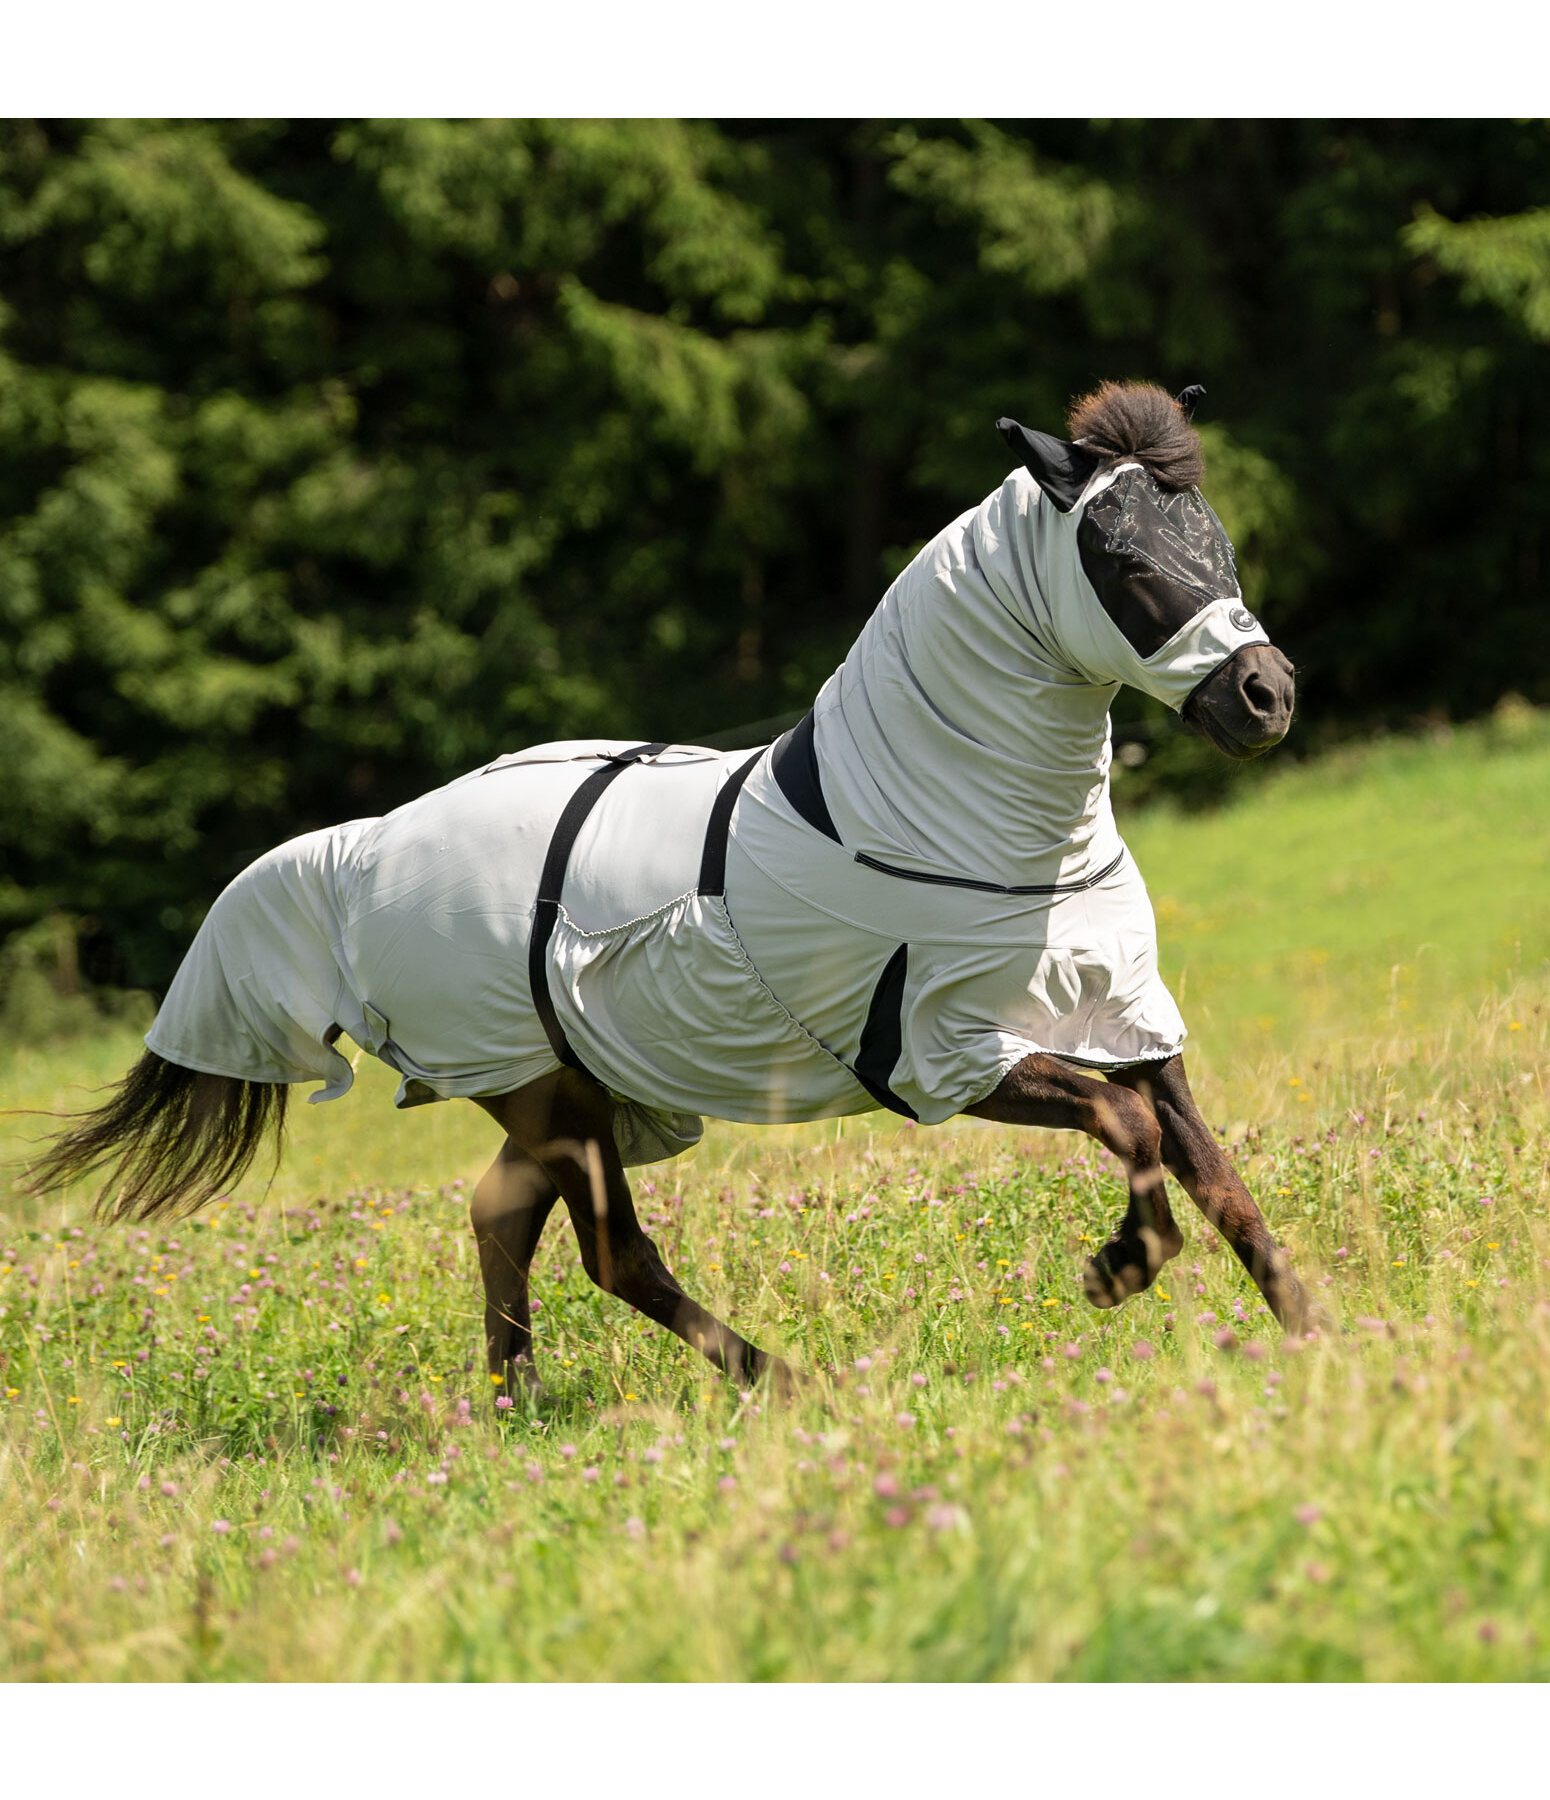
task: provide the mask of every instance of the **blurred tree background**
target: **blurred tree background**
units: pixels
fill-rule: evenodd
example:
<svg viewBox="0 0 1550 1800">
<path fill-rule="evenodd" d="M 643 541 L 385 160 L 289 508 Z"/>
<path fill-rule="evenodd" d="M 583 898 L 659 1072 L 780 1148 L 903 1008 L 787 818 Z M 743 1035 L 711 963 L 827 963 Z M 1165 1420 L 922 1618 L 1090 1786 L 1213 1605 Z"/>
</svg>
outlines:
<svg viewBox="0 0 1550 1800">
<path fill-rule="evenodd" d="M 1341 733 L 1482 712 L 1510 692 L 1550 703 L 1550 619 L 1542 595 L 1550 489 L 1550 130 L 1540 123 L 1477 122 L 72 122 L 0 121 L 0 709 L 8 741 L 0 790 L 0 1030 L 59 1029 L 113 988 L 160 988 L 217 890 L 254 855 L 298 831 L 387 809 L 507 748 L 575 734 L 750 741 L 810 700 L 900 566 L 1006 472 L 997 415 L 1058 431 L 1068 399 L 1107 376 L 1204 383 L 1209 495 L 1238 544 L 1248 599 L 1302 670 L 1301 750 Z M 1146 702 L 1125 696 L 1115 716 L 1131 750 L 1118 793 L 1207 798 L 1233 777 Z"/>
</svg>

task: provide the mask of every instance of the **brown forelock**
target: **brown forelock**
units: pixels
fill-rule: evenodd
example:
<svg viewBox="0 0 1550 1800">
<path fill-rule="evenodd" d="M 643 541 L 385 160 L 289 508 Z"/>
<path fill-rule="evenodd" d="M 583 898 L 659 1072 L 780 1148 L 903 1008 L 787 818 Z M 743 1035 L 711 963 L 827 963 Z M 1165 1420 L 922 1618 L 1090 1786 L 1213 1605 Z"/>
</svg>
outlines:
<svg viewBox="0 0 1550 1800">
<path fill-rule="evenodd" d="M 146 1051 L 102 1105 L 81 1115 L 50 1144 L 40 1162 L 29 1171 L 27 1186 L 38 1194 L 94 1173 L 111 1175 L 95 1205 L 100 1217 L 143 1219 L 170 1212 L 189 1213 L 233 1186 L 247 1170 L 268 1135 L 273 1132 L 277 1157 L 286 1114 L 288 1087 L 195 1072 Z"/>
<path fill-rule="evenodd" d="M 1068 415 L 1068 434 L 1086 447 L 1114 459 L 1134 459 L 1142 463 L 1165 489 L 1177 491 L 1198 485 L 1205 469 L 1199 437 L 1175 399 L 1155 384 L 1103 382 L 1097 389 L 1073 402 Z"/>
</svg>

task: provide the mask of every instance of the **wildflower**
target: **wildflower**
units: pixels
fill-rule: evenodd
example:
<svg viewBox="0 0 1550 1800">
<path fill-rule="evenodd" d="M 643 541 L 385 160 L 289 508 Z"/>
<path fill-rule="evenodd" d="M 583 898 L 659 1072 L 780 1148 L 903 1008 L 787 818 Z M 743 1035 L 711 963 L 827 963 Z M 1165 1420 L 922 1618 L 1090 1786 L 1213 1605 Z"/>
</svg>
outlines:
<svg viewBox="0 0 1550 1800">
<path fill-rule="evenodd" d="M 1322 1518 L 1322 1509 L 1315 1504 L 1306 1503 L 1296 1508 L 1294 1516 L 1298 1523 L 1306 1527 L 1312 1525 Z"/>
<path fill-rule="evenodd" d="M 345 1583 L 353 1588 L 361 1586 L 362 1576 L 358 1569 L 353 1567 L 345 1572 L 344 1577 Z"/>
<path fill-rule="evenodd" d="M 915 1415 L 906 1411 L 897 1414 L 895 1422 L 900 1428 L 907 1429 L 913 1428 L 916 1422 Z"/>
<path fill-rule="evenodd" d="M 163 1481 L 160 1485 L 160 1491 L 162 1495 L 169 1498 L 176 1496 L 178 1490 L 177 1483 L 170 1481 Z"/>
<path fill-rule="evenodd" d="M 1112 1381 L 1112 1374 L 1108 1367 L 1102 1366 L 1095 1371 L 1094 1380 L 1101 1384 L 1106 1384 Z"/>
<path fill-rule="evenodd" d="M 718 1482 L 718 1489 L 724 1493 L 734 1491 L 737 1485 L 737 1480 L 735 1476 L 728 1474 L 721 1477 Z"/>
<path fill-rule="evenodd" d="M 1237 1341 L 1236 1334 L 1228 1327 L 1224 1326 L 1214 1333 L 1212 1340 L 1216 1347 L 1225 1351 L 1229 1351 L 1236 1347 Z"/>
<path fill-rule="evenodd" d="M 1063 1349 L 1063 1355 L 1068 1360 L 1077 1360 L 1081 1355 L 1081 1348 L 1078 1342 L 1068 1342 Z"/>
<path fill-rule="evenodd" d="M 600 1468 L 596 1465 L 590 1465 L 582 1470 L 583 1479 L 589 1483 L 594 1483 L 600 1478 Z"/>
<path fill-rule="evenodd" d="M 501 1395 L 496 1398 L 495 1405 L 498 1410 L 510 1410 L 514 1405 L 514 1401 L 509 1395 Z"/>
<path fill-rule="evenodd" d="M 211 1530 L 218 1535 L 227 1535 L 231 1529 L 230 1522 L 224 1519 L 217 1519 L 212 1522 Z"/>
<path fill-rule="evenodd" d="M 631 1516 L 625 1520 L 624 1529 L 627 1535 L 634 1539 L 643 1538 L 646 1534 L 646 1527 L 644 1521 L 637 1516 Z"/>
<path fill-rule="evenodd" d="M 873 1491 L 880 1498 L 891 1498 L 897 1495 L 899 1491 L 898 1484 L 894 1476 L 884 1471 L 876 1476 L 873 1483 Z"/>
<path fill-rule="evenodd" d="M 122 1421 L 121 1417 L 110 1417 L 106 1420 L 106 1424 L 111 1427 L 116 1427 L 121 1425 Z"/>
<path fill-rule="evenodd" d="M 1152 1359 L 1156 1355 L 1155 1348 L 1149 1341 L 1142 1339 L 1135 1342 L 1131 1347 L 1130 1355 L 1137 1360 L 1145 1362 Z"/>
<path fill-rule="evenodd" d="M 888 1509 L 885 1515 L 885 1521 L 889 1527 L 896 1529 L 900 1528 L 907 1524 L 910 1516 L 907 1508 L 899 1506 Z"/>
</svg>

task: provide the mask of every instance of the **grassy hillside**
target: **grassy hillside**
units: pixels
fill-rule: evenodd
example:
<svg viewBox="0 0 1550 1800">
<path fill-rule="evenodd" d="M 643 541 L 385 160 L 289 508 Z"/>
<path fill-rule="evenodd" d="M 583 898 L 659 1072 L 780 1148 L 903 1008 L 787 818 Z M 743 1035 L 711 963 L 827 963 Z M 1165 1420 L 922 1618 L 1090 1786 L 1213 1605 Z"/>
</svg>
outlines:
<svg viewBox="0 0 1550 1800">
<path fill-rule="evenodd" d="M 717 1127 L 694 1156 L 643 1174 L 639 1206 L 689 1290 L 812 1373 L 804 1397 L 785 1409 L 737 1394 L 681 1346 L 590 1289 L 568 1228 L 550 1225 L 535 1283 L 549 1404 L 495 1416 L 479 1358 L 478 1294 L 463 1196 L 495 1145 L 473 1107 L 392 1112 L 389 1079 L 367 1062 L 356 1094 L 330 1108 L 303 1108 L 267 1201 L 261 1183 L 170 1231 L 98 1231 L 78 1197 L 0 1205 L 0 1675 L 47 1678 L 1543 1679 L 1550 1674 L 1550 1318 L 1545 1129 L 1550 1050 L 1550 930 L 1546 921 L 1550 732 L 1531 714 L 1441 742 L 1395 743 L 1246 781 L 1239 805 L 1208 819 L 1150 815 L 1127 828 L 1156 900 L 1165 966 L 1191 1021 L 1198 1087 L 1275 1225 L 1343 1328 L 1296 1352 L 1283 1346 L 1235 1263 L 1191 1217 L 1188 1248 L 1154 1291 L 1113 1315 L 1090 1312 L 1075 1289 L 1079 1259 L 1121 1208 L 1121 1182 L 1087 1140 L 957 1123 L 928 1132 L 876 1119 L 762 1133 Z M 54 1108 L 122 1069 L 134 1040 L 120 1038 L 3 1063 L 8 1105 Z M 6 1151 L 15 1156 L 40 1122 L 12 1115 Z"/>
</svg>

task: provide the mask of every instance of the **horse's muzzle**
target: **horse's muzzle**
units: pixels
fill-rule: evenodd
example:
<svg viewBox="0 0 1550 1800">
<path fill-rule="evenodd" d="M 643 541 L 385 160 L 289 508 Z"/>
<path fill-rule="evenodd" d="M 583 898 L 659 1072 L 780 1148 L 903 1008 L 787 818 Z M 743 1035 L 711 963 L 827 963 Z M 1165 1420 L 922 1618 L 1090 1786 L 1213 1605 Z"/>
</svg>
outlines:
<svg viewBox="0 0 1550 1800">
<path fill-rule="evenodd" d="M 1201 733 L 1222 753 L 1238 761 L 1257 757 L 1280 742 L 1289 728 L 1296 698 L 1293 666 L 1281 652 L 1268 644 L 1245 645 L 1194 689 L 1181 712 L 1187 726 Z"/>
</svg>

